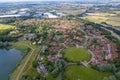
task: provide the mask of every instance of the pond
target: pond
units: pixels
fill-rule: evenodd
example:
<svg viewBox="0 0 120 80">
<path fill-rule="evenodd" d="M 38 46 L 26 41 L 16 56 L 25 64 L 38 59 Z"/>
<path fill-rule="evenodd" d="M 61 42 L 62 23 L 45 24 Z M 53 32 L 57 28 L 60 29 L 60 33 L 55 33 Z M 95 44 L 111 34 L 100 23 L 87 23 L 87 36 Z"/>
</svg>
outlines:
<svg viewBox="0 0 120 80">
<path fill-rule="evenodd" d="M 8 49 L 10 50 L 4 49 L 0 49 L 0 80 L 8 80 L 8 78 L 10 74 L 19 62 L 22 58 L 22 52 L 18 50 L 14 49 Z"/>
</svg>

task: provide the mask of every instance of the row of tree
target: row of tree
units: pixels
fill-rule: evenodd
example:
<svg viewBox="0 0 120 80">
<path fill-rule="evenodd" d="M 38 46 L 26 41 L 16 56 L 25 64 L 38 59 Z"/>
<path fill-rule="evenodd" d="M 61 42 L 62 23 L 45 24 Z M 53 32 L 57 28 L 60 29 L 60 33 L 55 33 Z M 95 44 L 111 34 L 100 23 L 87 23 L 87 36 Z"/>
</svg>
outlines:
<svg viewBox="0 0 120 80">
<path fill-rule="evenodd" d="M 115 73 L 117 70 L 117 69 L 114 64 L 107 64 L 99 66 L 99 71 L 102 72 L 111 72 Z"/>
<path fill-rule="evenodd" d="M 116 73 L 114 73 L 116 74 L 108 77 L 104 77 L 104 79 L 102 80 L 116 80 L 120 79 L 120 71 Z"/>
<path fill-rule="evenodd" d="M 9 43 L 7 42 L 0 42 L 0 48 L 1 48 L 9 46 Z"/>
<path fill-rule="evenodd" d="M 52 72 L 53 77 L 57 77 L 60 72 L 64 69 L 65 65 L 65 61 L 62 59 L 60 59 L 56 61 L 55 64 L 55 68 Z"/>
</svg>

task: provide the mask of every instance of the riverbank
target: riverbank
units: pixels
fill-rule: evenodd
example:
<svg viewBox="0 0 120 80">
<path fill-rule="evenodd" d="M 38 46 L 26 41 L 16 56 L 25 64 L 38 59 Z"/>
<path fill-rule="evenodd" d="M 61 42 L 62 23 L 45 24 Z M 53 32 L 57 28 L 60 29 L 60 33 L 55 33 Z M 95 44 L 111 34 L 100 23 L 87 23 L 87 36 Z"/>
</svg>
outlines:
<svg viewBox="0 0 120 80">
<path fill-rule="evenodd" d="M 13 46 L 11 47 L 17 47 L 15 48 L 20 49 L 25 52 L 27 52 L 23 50 L 27 49 L 31 49 L 26 53 L 25 54 L 23 58 L 18 64 L 11 74 L 9 78 L 9 80 L 20 80 L 22 75 L 24 74 L 22 73 L 27 73 L 29 75 L 34 76 L 38 76 L 39 75 L 36 70 L 32 67 L 32 63 L 36 58 L 40 50 L 40 47 L 38 46 L 34 46 L 30 45 L 30 41 L 21 41 L 13 43 L 12 42 L 9 44 Z M 33 72 L 34 74 L 35 75 L 32 74 Z"/>
</svg>

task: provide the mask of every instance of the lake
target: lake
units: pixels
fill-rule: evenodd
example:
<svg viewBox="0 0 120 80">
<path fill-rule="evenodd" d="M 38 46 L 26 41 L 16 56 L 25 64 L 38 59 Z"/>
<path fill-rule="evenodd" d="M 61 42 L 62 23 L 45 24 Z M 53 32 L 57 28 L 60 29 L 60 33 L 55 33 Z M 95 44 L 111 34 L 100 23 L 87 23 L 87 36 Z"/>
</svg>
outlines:
<svg viewBox="0 0 120 80">
<path fill-rule="evenodd" d="M 8 78 L 10 74 L 19 62 L 22 58 L 21 52 L 22 54 L 22 52 L 18 50 L 14 49 L 8 49 L 10 50 L 4 49 L 0 49 L 0 80 L 8 80 Z"/>
</svg>

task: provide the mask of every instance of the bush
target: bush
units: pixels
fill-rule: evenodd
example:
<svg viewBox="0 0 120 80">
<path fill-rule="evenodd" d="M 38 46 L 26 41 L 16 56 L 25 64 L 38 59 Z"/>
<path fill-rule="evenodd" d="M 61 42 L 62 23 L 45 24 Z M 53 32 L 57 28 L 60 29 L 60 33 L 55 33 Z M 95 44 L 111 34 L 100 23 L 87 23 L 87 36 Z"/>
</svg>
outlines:
<svg viewBox="0 0 120 80">
<path fill-rule="evenodd" d="M 115 76 L 118 78 L 120 78 L 120 71 L 116 73 Z"/>
<path fill-rule="evenodd" d="M 99 70 L 102 72 L 114 72 L 114 74 L 117 70 L 117 69 L 114 64 L 107 64 L 99 66 Z"/>
<path fill-rule="evenodd" d="M 102 80 L 117 80 L 115 76 L 113 75 L 114 76 L 106 77 Z"/>
<path fill-rule="evenodd" d="M 38 65 L 37 61 L 35 59 L 32 63 L 32 67 L 36 68 Z"/>
</svg>

